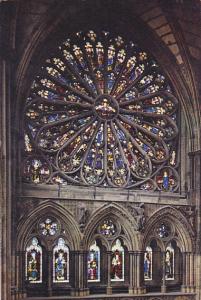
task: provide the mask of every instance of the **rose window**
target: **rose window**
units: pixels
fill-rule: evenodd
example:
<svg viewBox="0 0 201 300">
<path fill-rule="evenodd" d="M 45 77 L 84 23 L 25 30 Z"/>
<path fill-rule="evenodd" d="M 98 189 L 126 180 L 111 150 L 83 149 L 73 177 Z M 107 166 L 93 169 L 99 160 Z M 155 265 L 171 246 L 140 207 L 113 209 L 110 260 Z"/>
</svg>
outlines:
<svg viewBox="0 0 201 300">
<path fill-rule="evenodd" d="M 107 32 L 97 33 L 90 31 L 86 33 L 79 32 L 63 42 L 46 60 L 34 80 L 25 107 L 25 158 L 23 170 L 24 181 L 38 183 L 78 184 L 87 185 L 133 188 L 149 190 L 178 191 L 178 170 L 177 137 L 178 133 L 177 120 L 178 103 L 168 80 L 155 60 L 134 43 L 119 36 L 113 37 Z"/>
<path fill-rule="evenodd" d="M 41 234 L 47 236 L 51 236 L 55 235 L 58 231 L 58 224 L 54 221 L 51 220 L 53 219 L 47 218 L 45 221 L 39 224 L 39 230 Z"/>
<path fill-rule="evenodd" d="M 159 237 L 162 238 L 168 238 L 171 234 L 171 227 L 167 224 L 163 223 L 159 225 L 156 229 L 156 231 Z"/>
</svg>

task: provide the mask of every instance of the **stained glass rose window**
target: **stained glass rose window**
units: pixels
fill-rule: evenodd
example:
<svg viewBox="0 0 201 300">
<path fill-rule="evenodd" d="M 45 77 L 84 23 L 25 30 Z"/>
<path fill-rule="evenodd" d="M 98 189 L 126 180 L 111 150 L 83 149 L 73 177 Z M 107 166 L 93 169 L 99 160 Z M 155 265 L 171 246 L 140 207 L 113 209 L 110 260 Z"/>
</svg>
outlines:
<svg viewBox="0 0 201 300">
<path fill-rule="evenodd" d="M 103 221 L 99 227 L 99 230 L 100 234 L 107 236 L 105 237 L 110 237 L 115 235 L 117 231 L 116 225 L 114 224 L 112 220 L 108 219 L 107 219 Z"/>
<path fill-rule="evenodd" d="M 42 222 L 39 224 L 39 230 L 42 235 L 47 236 L 51 236 L 55 235 L 58 231 L 59 230 L 59 226 L 58 226 L 57 222 L 56 222 L 49 218 L 46 219 Z"/>
<path fill-rule="evenodd" d="M 26 103 L 24 115 L 25 129 L 25 159 L 23 169 L 23 176 L 25 181 L 37 183 L 66 183 L 87 185 L 134 188 L 150 190 L 178 191 L 178 166 L 177 139 L 178 131 L 177 120 L 178 102 L 173 93 L 170 83 L 155 60 L 134 43 L 119 36 L 114 37 L 107 32 L 96 33 L 93 31 L 85 32 L 79 32 L 63 42 L 46 60 L 34 80 Z"/>
<path fill-rule="evenodd" d="M 171 234 L 171 228 L 168 224 L 162 223 L 156 228 L 156 231 L 159 237 L 162 238 L 168 238 Z"/>
</svg>

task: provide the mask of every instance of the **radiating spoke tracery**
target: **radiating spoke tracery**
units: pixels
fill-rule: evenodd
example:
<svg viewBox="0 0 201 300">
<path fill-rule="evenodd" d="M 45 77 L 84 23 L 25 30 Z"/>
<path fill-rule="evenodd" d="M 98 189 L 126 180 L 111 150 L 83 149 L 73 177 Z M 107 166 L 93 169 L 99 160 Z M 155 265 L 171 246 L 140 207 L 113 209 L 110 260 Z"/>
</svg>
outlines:
<svg viewBox="0 0 201 300">
<path fill-rule="evenodd" d="M 157 63 L 135 44 L 127 41 L 119 36 L 113 37 L 107 32 L 97 33 L 90 31 L 86 33 L 79 32 L 70 39 L 66 40 L 46 61 L 34 81 L 25 108 L 25 150 L 24 175 L 25 180 L 37 183 L 62 183 L 69 182 L 78 184 L 119 187 L 135 187 L 140 189 L 151 190 L 178 191 L 178 159 L 176 138 L 178 134 L 177 119 L 178 102 L 173 94 L 169 83 Z"/>
</svg>

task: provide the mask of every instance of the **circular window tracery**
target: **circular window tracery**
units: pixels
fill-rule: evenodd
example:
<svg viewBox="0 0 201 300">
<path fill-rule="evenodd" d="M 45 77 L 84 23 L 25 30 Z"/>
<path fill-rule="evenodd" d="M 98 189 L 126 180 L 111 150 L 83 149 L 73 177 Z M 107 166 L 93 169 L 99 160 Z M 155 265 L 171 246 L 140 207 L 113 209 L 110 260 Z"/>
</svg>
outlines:
<svg viewBox="0 0 201 300">
<path fill-rule="evenodd" d="M 172 230 L 171 226 L 167 223 L 162 222 L 156 229 L 156 232 L 158 236 L 162 239 L 164 239 L 169 238 L 172 234 Z"/>
<path fill-rule="evenodd" d="M 100 225 L 98 230 L 100 234 L 101 234 L 107 237 L 112 237 L 116 235 L 117 231 L 117 227 L 115 223 L 110 219 L 105 219 Z"/>
<path fill-rule="evenodd" d="M 57 222 L 51 218 L 47 217 L 49 218 L 47 218 L 39 223 L 39 231 L 42 235 L 47 236 L 53 236 L 58 233 L 59 229 L 59 226 Z"/>
<path fill-rule="evenodd" d="M 25 181 L 40 183 L 63 183 L 68 182 L 76 184 L 119 187 L 136 187 L 140 189 L 149 190 L 177 191 L 179 182 L 177 169 L 178 165 L 177 144 L 176 139 L 178 132 L 176 121 L 178 106 L 178 102 L 173 94 L 169 83 L 157 63 L 136 45 L 132 42 L 128 42 L 119 36 L 114 38 L 107 32 L 97 33 L 90 31 L 86 33 L 80 32 L 70 39 L 66 40 L 44 64 L 39 75 L 35 77 L 25 108 L 25 152 L 27 157 L 24 164 L 23 173 Z M 39 166 L 35 164 L 39 161 Z"/>
</svg>

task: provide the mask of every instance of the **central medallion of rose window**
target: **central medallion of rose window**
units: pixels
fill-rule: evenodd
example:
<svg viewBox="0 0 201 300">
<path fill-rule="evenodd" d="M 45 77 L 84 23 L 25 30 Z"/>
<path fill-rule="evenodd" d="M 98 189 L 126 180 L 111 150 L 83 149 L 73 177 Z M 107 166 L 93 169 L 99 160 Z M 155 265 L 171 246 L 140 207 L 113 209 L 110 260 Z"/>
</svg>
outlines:
<svg viewBox="0 0 201 300">
<path fill-rule="evenodd" d="M 152 190 L 177 191 L 179 180 L 178 171 L 177 136 L 178 132 L 177 123 L 178 102 L 172 91 L 168 80 L 155 60 L 131 41 L 125 39 L 118 35 L 115 37 L 104 31 L 97 34 L 93 31 L 79 32 L 66 39 L 45 61 L 39 73 L 34 80 L 26 102 L 24 122 L 25 126 L 25 156 L 23 174 L 25 181 L 37 183 L 79 184 L 88 185 L 133 188 Z"/>
<path fill-rule="evenodd" d="M 115 118 L 118 114 L 119 107 L 117 102 L 114 98 L 109 96 L 110 95 L 101 95 L 96 99 L 94 109 L 96 115 L 102 120 L 111 120 Z"/>
</svg>

